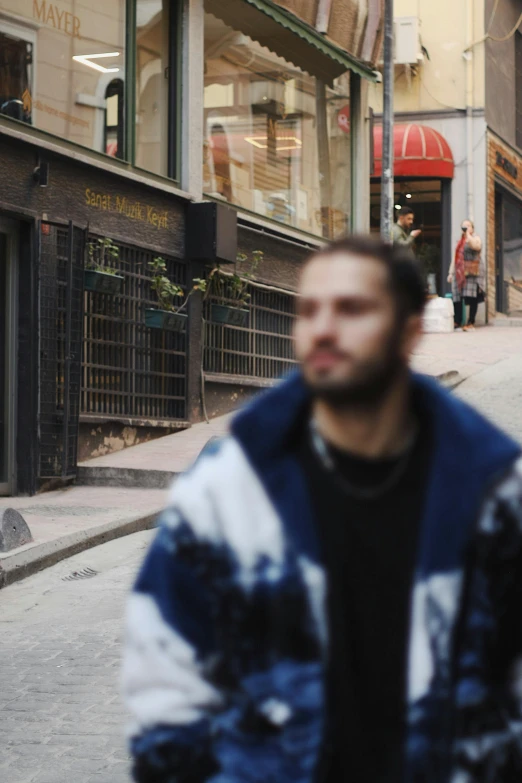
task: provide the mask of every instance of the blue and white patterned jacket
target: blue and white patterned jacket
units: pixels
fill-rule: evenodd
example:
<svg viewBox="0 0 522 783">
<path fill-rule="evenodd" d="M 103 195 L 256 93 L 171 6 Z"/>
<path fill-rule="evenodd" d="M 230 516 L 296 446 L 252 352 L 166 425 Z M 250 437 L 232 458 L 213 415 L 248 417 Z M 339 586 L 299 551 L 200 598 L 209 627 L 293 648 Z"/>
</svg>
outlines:
<svg viewBox="0 0 522 783">
<path fill-rule="evenodd" d="M 235 418 L 231 435 L 202 456 L 190 472 L 178 480 L 129 602 L 123 676 L 125 699 L 134 719 L 130 730 L 135 779 L 141 783 L 310 783 L 317 778 L 318 759 L 323 745 L 325 660 L 329 649 L 324 597 L 327 588 L 305 479 L 291 444 L 309 403 L 308 394 L 298 375 L 258 399 Z M 422 376 L 414 376 L 414 384 L 433 422 L 434 446 L 412 598 L 408 672 L 408 718 L 405 783 L 509 783 L 522 781 L 522 467 L 518 446 L 474 411 Z"/>
</svg>

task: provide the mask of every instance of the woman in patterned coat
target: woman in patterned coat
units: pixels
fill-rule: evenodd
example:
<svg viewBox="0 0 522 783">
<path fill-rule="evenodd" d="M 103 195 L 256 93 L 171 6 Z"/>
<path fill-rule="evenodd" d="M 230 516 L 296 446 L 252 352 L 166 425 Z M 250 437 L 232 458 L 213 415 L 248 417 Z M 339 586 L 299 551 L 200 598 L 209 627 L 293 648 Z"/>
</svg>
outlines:
<svg viewBox="0 0 522 783">
<path fill-rule="evenodd" d="M 474 223 L 470 220 L 464 220 L 462 224 L 462 235 L 457 245 L 454 258 L 451 264 L 447 281 L 452 284 L 452 293 L 454 305 L 454 315 L 455 329 L 462 326 L 462 300 L 469 308 L 468 324 L 463 327 L 463 331 L 474 330 L 479 300 L 479 294 L 485 290 L 484 273 L 481 258 L 482 243 L 480 237 L 474 234 Z M 478 274 L 473 274 L 476 268 Z"/>
</svg>

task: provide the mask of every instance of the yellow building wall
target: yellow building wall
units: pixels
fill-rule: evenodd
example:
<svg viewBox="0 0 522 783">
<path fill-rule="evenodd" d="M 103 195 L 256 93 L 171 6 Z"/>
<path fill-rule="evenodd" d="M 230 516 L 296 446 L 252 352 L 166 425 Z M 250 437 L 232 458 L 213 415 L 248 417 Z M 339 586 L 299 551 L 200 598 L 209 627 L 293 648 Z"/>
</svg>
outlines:
<svg viewBox="0 0 522 783">
<path fill-rule="evenodd" d="M 470 0 L 473 11 L 473 29 L 468 26 L 468 0 L 394 0 L 394 18 L 416 16 L 420 19 L 420 37 L 422 46 L 427 50 L 429 57 L 425 54 L 423 61 L 413 68 L 402 65 L 395 65 L 395 85 L 394 106 L 396 112 L 409 112 L 466 109 L 467 61 L 463 55 L 471 40 L 477 42 L 484 37 L 484 0 Z M 473 96 L 472 105 L 476 108 L 484 108 L 485 99 L 484 42 L 473 46 Z M 369 102 L 375 112 L 382 113 L 382 83 L 370 87 Z"/>
</svg>

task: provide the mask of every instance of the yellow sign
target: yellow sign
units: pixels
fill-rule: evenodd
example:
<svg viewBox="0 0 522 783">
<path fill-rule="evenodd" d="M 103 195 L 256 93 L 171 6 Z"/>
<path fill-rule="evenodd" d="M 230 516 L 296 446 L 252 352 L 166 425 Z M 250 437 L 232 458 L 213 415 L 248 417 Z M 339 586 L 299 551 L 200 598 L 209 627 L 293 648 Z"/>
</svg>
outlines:
<svg viewBox="0 0 522 783">
<path fill-rule="evenodd" d="M 61 10 L 56 4 L 47 2 L 47 0 L 33 0 L 33 17 L 37 19 L 41 22 L 58 30 L 72 37 L 80 38 L 80 19 L 76 16 L 65 10 Z"/>
<path fill-rule="evenodd" d="M 125 196 L 114 196 L 107 194 L 96 192 L 90 188 L 86 188 L 85 193 L 85 201 L 87 206 L 104 211 L 123 215 L 129 219 L 143 222 L 153 226 L 158 229 L 168 229 L 168 214 L 167 210 L 158 210 L 154 207 L 138 201 L 131 201 Z"/>
</svg>

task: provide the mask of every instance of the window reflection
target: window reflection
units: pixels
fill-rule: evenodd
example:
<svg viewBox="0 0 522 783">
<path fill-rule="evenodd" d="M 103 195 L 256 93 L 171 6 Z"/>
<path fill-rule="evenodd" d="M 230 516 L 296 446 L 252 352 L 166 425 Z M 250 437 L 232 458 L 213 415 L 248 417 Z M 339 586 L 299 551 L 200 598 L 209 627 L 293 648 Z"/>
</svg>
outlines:
<svg viewBox="0 0 522 783">
<path fill-rule="evenodd" d="M 347 232 L 350 206 L 350 150 L 349 75 L 344 75 L 330 88 L 240 32 L 235 31 L 213 15 L 205 13 L 205 79 L 204 102 L 205 130 L 204 155 L 204 189 L 206 193 L 290 226 L 328 237 Z"/>
<path fill-rule="evenodd" d="M 503 229 L 503 264 L 504 280 L 516 284 L 522 288 L 522 207 L 519 201 L 505 196 L 503 202 Z"/>
<path fill-rule="evenodd" d="M 124 122 L 123 111 L 124 85 L 122 79 L 114 79 L 108 86 L 105 95 L 106 109 L 105 132 L 104 151 L 112 157 L 123 158 L 123 147 L 124 141 L 123 134 Z"/>
<path fill-rule="evenodd" d="M 32 87 L 32 53 L 33 47 L 31 42 L 15 36 L 0 32 L 0 114 L 28 123 L 32 122 L 32 103 L 31 99 Z"/>
<path fill-rule="evenodd" d="M 137 18 L 136 41 L 137 46 L 136 65 L 136 165 L 151 172 L 164 175 L 168 174 L 168 124 L 169 42 L 168 3 L 161 0 L 137 0 L 136 10 Z"/>
<path fill-rule="evenodd" d="M 57 136 L 104 153 L 110 136 L 110 154 L 122 156 L 123 112 L 122 108 L 125 53 L 125 0 L 114 0 L 104 5 L 79 4 L 71 0 L 62 0 L 59 7 L 43 0 L 22 3 L 18 0 L 0 0 L 0 114 L 28 123 Z M 113 94 L 108 88 L 116 78 L 121 85 L 117 113 L 115 103 L 106 104 Z M 107 125 L 107 111 L 111 117 L 112 125 Z"/>
</svg>

